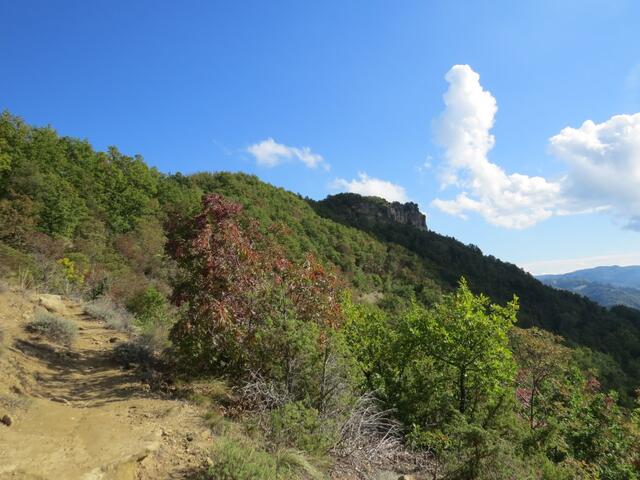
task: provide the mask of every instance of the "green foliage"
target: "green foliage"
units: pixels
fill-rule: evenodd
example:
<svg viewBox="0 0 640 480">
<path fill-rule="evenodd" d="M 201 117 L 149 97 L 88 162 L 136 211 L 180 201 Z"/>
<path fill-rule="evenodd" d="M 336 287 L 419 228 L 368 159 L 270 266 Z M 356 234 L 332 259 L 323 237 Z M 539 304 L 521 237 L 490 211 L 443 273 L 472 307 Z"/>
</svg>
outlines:
<svg viewBox="0 0 640 480">
<path fill-rule="evenodd" d="M 573 409 L 571 417 L 567 422 L 566 437 L 570 455 L 577 460 L 593 465 L 598 478 L 611 480 L 640 478 L 639 462 L 640 458 L 634 449 L 640 441 L 637 431 L 633 431 L 633 426 L 625 420 L 623 412 L 617 404 L 614 396 L 607 394 L 599 393 L 595 395 L 587 395 L 578 397 Z"/>
<path fill-rule="evenodd" d="M 251 223 L 246 224 L 240 215 L 241 207 L 217 195 L 203 197 L 203 211 L 192 219 L 182 220 L 173 226 L 169 247 L 180 269 L 173 298 L 183 312 L 171 332 L 181 364 L 204 373 L 231 375 L 238 381 L 245 379 L 250 372 L 258 372 L 291 399 L 304 401 L 322 411 L 338 397 L 332 377 L 339 376 L 339 338 L 335 333 L 342 321 L 337 278 L 311 257 L 297 265 L 287 260 L 269 238 L 260 234 Z"/>
<path fill-rule="evenodd" d="M 248 440 L 222 438 L 216 445 L 214 449 L 214 463 L 208 471 L 207 479 L 216 480 L 285 480 L 319 479 L 324 478 L 320 471 L 311 464 L 302 454 L 289 450 L 282 450 L 270 453 L 255 447 Z"/>
<path fill-rule="evenodd" d="M 464 276 L 474 291 L 481 291 L 497 303 L 507 303 L 514 294 L 521 300 L 517 324 L 524 328 L 535 326 L 562 335 L 572 345 L 581 345 L 610 356 L 622 370 L 622 375 L 613 374 L 604 379 L 606 388 L 620 389 L 621 398 L 627 406 L 631 404 L 634 389 L 640 384 L 640 320 L 640 312 L 631 309 L 615 308 L 608 310 L 581 296 L 547 287 L 515 265 L 503 262 L 490 255 L 486 256 L 476 247 L 439 234 L 389 222 L 377 222 L 357 208 L 361 197 L 351 194 L 339 194 L 311 204 L 318 214 L 342 224 L 360 229 L 380 241 L 416 256 L 419 260 L 414 265 L 424 265 L 429 278 L 433 280 L 445 291 L 453 289 L 460 277 Z M 395 284 L 402 277 L 394 273 Z M 416 269 L 422 279 L 423 274 Z"/>
<path fill-rule="evenodd" d="M 277 464 L 275 458 L 265 451 L 257 450 L 249 444 L 236 441 L 223 439 L 216 445 L 215 452 L 215 463 L 210 468 L 208 472 L 209 478 L 217 480 L 273 480 L 277 478 Z"/>
<path fill-rule="evenodd" d="M 165 325 L 170 322 L 169 311 L 169 304 L 165 295 L 161 293 L 155 286 L 150 286 L 139 292 L 130 299 L 127 304 L 127 309 L 134 314 L 137 322 L 141 327 L 159 325 Z"/>
<path fill-rule="evenodd" d="M 31 332 L 42 336 L 54 342 L 65 345 L 71 345 L 77 336 L 77 327 L 74 322 L 45 311 L 37 311 L 35 319 L 26 325 L 27 330 Z"/>
<path fill-rule="evenodd" d="M 0 116 L 0 270 L 22 286 L 83 294 L 92 301 L 86 311 L 113 327 L 130 329 L 134 321 L 145 340 L 120 349 L 128 361 L 137 361 L 167 347 L 166 334 L 171 327 L 177 361 L 190 372 L 219 374 L 245 386 L 254 372 L 278 398 L 267 411 L 271 446 L 294 446 L 318 453 L 326 449 L 336 427 L 348 416 L 354 389 L 374 394 L 400 421 L 412 445 L 436 452 L 450 478 L 576 478 L 637 479 L 640 451 L 640 413 L 630 414 L 634 390 L 640 382 L 640 312 L 620 306 L 607 310 L 577 295 L 547 288 L 517 267 L 483 255 L 477 247 L 377 215 L 391 207 L 383 200 L 342 193 L 317 203 L 242 174 L 165 175 L 113 147 L 98 153 L 85 141 L 59 136 L 51 127 L 32 127 L 6 112 Z M 269 453 L 244 442 L 226 444 L 214 468 L 217 478 L 268 478 L 281 470 L 285 479 L 311 475 L 302 456 L 281 448 Z M 165 297 L 173 286 L 177 323 Z M 512 328 L 517 311 L 521 330 Z M 133 317 L 116 304 L 128 306 Z"/>
<path fill-rule="evenodd" d="M 442 302 L 427 310 L 415 304 L 398 318 L 390 320 L 379 310 L 351 306 L 347 308 L 349 320 L 346 326 L 347 341 L 366 381 L 366 387 L 379 393 L 391 407 L 397 410 L 406 423 L 439 424 L 451 413 L 450 409 L 454 404 L 459 412 L 473 417 L 483 406 L 495 401 L 504 395 L 515 372 L 506 334 L 515 321 L 518 303 L 515 299 L 505 307 L 490 304 L 487 297 L 474 295 L 462 279 L 458 291 L 444 297 Z"/>
<path fill-rule="evenodd" d="M 301 402 L 290 402 L 271 412 L 269 440 L 279 447 L 292 447 L 311 454 L 323 455 L 336 443 L 338 432 L 334 425 L 322 418 L 316 409 L 307 407 Z"/>
<path fill-rule="evenodd" d="M 426 350 L 426 354 L 435 359 L 437 368 L 444 370 L 450 367 L 454 370 L 451 379 L 457 386 L 458 410 L 463 414 L 470 408 L 472 414 L 479 403 L 502 395 L 514 375 L 515 369 L 508 346 L 507 332 L 515 324 L 519 301 L 515 298 L 504 307 L 490 303 L 490 299 L 483 295 L 476 296 L 470 290 L 465 280 L 461 279 L 458 291 L 450 295 L 446 295 L 418 327 L 422 329 L 417 331 L 418 341 Z"/>
</svg>

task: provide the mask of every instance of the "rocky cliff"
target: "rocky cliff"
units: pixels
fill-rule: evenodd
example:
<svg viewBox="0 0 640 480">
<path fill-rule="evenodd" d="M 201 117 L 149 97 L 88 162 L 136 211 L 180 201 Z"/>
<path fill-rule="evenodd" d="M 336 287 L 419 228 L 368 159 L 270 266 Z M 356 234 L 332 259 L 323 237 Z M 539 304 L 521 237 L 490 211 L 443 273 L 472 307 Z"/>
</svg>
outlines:
<svg viewBox="0 0 640 480">
<path fill-rule="evenodd" d="M 319 203 L 324 207 L 329 208 L 340 217 L 349 217 L 357 219 L 357 223 L 393 223 L 415 227 L 420 230 L 427 231 L 426 216 L 421 213 L 417 204 L 412 202 L 405 203 L 395 202 L 387 202 L 386 200 L 376 197 L 364 197 L 356 194 L 346 193 L 326 197 L 328 198 Z"/>
</svg>

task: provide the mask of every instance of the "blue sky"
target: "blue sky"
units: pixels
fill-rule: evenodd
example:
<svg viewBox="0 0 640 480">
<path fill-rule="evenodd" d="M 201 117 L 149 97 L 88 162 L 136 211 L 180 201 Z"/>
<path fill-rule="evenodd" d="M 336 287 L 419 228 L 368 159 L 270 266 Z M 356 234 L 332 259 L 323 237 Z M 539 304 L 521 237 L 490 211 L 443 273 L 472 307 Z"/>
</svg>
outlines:
<svg viewBox="0 0 640 480">
<path fill-rule="evenodd" d="M 637 26 L 640 22 L 640 2 L 608 0 L 500 1 L 191 1 L 40 1 L 0 2 L 0 108 L 22 116 L 28 123 L 54 126 L 61 134 L 86 138 L 101 150 L 112 144 L 129 154 L 138 153 L 163 172 L 224 170 L 254 173 L 266 181 L 316 199 L 344 189 L 415 201 L 428 216 L 429 227 L 538 273 L 566 271 L 591 265 L 640 263 L 640 115 L 640 55 Z"/>
</svg>

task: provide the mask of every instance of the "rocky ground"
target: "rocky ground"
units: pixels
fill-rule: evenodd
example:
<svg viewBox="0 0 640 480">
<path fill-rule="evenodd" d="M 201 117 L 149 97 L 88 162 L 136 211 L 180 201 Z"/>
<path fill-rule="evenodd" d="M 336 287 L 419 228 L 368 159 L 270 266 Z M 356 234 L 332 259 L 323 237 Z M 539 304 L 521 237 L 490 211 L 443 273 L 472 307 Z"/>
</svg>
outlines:
<svg viewBox="0 0 640 480">
<path fill-rule="evenodd" d="M 184 401 L 166 398 L 151 391 L 138 370 L 124 367 L 115 359 L 114 348 L 128 340 L 127 335 L 107 329 L 103 323 L 85 315 L 81 305 L 69 300 L 5 290 L 0 296 L 0 479 L 109 480 L 191 479 L 206 463 L 212 441 L 211 433 L 204 424 L 198 407 Z M 37 309 L 46 307 L 77 323 L 79 336 L 70 347 L 57 345 L 26 331 L 25 326 L 34 316 Z"/>
</svg>

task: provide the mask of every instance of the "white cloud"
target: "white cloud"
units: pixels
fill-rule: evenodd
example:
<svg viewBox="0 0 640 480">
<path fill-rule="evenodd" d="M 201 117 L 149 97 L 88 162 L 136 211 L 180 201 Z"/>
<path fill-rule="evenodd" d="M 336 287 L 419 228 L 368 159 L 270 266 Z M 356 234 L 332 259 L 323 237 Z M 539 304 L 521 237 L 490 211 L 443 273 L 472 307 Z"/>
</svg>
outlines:
<svg viewBox="0 0 640 480">
<path fill-rule="evenodd" d="M 313 168 L 320 166 L 328 171 L 330 167 L 325 161 L 322 156 L 311 151 L 310 147 L 293 147 L 277 143 L 272 137 L 247 147 L 247 152 L 254 156 L 258 165 L 266 167 L 275 167 L 287 161 L 298 160 L 308 167 Z"/>
<path fill-rule="evenodd" d="M 357 174 L 359 179 L 354 179 L 350 181 L 340 178 L 334 180 L 331 187 L 337 190 L 341 190 L 353 193 L 357 193 L 364 196 L 374 196 L 383 198 L 389 201 L 396 201 L 404 203 L 408 201 L 408 197 L 405 190 L 402 186 L 380 179 L 369 177 L 364 171 Z"/>
<path fill-rule="evenodd" d="M 507 228 L 527 228 L 553 215 L 562 202 L 560 182 L 551 182 L 541 177 L 533 177 L 516 173 L 508 174 L 500 167 L 488 160 L 488 154 L 496 141 L 491 133 L 497 108 L 495 98 L 480 85 L 480 76 L 467 65 L 454 65 L 444 77 L 450 85 L 444 96 L 445 110 L 434 125 L 436 140 L 444 149 L 444 163 L 440 174 L 442 187 L 455 186 L 462 190 L 453 200 L 434 199 L 433 205 L 445 212 L 465 218 L 467 212 L 479 213 L 488 223 Z"/>
<path fill-rule="evenodd" d="M 622 219 L 629 228 L 640 230 L 640 112 L 632 115 L 617 115 L 602 123 L 597 124 L 590 120 L 585 121 L 580 128 L 567 127 L 550 139 L 550 151 L 568 165 L 569 171 L 563 186 L 565 195 L 570 202 L 583 208 L 607 209 L 616 217 Z"/>
</svg>

